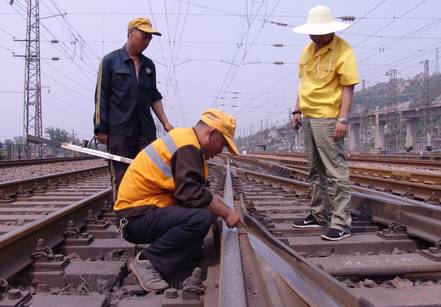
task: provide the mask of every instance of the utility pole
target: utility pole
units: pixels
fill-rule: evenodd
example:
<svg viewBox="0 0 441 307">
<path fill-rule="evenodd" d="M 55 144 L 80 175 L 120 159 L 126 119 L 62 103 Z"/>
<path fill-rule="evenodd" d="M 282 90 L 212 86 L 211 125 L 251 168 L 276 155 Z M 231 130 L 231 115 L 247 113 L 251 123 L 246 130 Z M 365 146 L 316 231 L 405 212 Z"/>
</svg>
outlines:
<svg viewBox="0 0 441 307">
<path fill-rule="evenodd" d="M 26 145 L 28 145 L 28 135 L 33 134 L 34 136 L 43 137 L 42 124 L 41 91 L 40 53 L 40 29 L 39 6 L 39 0 L 27 0 L 26 38 L 24 41 L 26 47 L 25 55 L 13 55 L 19 57 L 24 57 L 25 59 L 24 97 L 23 120 L 23 135 L 26 141 Z M 42 148 L 40 144 L 38 148 L 40 157 L 42 154 Z M 18 41 L 23 41 L 23 40 L 15 40 Z"/>
<path fill-rule="evenodd" d="M 431 150 L 431 120 L 430 111 L 429 90 L 429 60 L 424 60 L 424 73 L 424 83 L 423 81 L 424 98 L 425 110 L 424 129 L 426 137 L 426 150 Z"/>
<path fill-rule="evenodd" d="M 361 111 L 362 113 L 360 117 L 360 132 L 362 141 L 361 144 L 361 148 L 362 152 L 366 151 L 367 135 L 367 125 L 368 127 L 367 120 L 367 107 L 366 86 L 366 81 L 364 78 L 362 81 L 362 106 Z"/>
<path fill-rule="evenodd" d="M 262 151 L 264 151 L 263 138 L 263 121 L 261 118 L 260 125 L 260 145 L 262 149 Z"/>
<path fill-rule="evenodd" d="M 435 66 L 435 73 L 438 74 L 439 72 L 439 49 L 437 46 L 436 51 Z"/>
<path fill-rule="evenodd" d="M 395 68 L 386 72 L 386 76 L 390 77 L 389 78 L 389 83 L 391 83 L 391 98 L 390 103 L 391 111 L 393 111 L 395 116 L 394 116 L 396 120 L 396 127 L 398 127 L 399 128 L 395 130 L 395 152 L 397 152 L 399 148 L 401 141 L 400 143 L 401 135 L 401 125 L 397 101 L 397 76 L 398 72 Z"/>
</svg>

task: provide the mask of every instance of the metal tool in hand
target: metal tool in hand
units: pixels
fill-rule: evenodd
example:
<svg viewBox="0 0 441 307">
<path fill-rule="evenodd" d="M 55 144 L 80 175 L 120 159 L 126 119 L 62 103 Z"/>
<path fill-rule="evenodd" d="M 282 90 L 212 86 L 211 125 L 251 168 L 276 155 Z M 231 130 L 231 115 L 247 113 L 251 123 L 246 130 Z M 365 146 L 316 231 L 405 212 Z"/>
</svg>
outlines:
<svg viewBox="0 0 441 307">
<path fill-rule="evenodd" d="M 51 145 L 55 147 L 62 148 L 91 155 L 103 158 L 110 160 L 121 162 L 129 164 L 132 162 L 132 159 L 97 150 L 66 143 L 62 143 L 57 141 L 50 140 L 34 136 L 28 135 L 28 141 L 35 143 L 41 143 Z"/>
</svg>

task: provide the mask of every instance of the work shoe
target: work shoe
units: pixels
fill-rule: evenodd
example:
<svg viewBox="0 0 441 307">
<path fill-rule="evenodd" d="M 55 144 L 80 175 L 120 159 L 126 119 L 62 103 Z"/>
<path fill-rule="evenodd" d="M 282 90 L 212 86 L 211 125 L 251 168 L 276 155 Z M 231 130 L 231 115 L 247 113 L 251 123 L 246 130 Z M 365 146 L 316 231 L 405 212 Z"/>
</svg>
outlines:
<svg viewBox="0 0 441 307">
<path fill-rule="evenodd" d="M 301 221 L 297 222 L 293 222 L 293 227 L 302 228 L 308 228 L 319 227 L 323 227 L 323 225 L 319 224 L 315 217 L 311 214 L 309 214 L 306 218 Z"/>
<path fill-rule="evenodd" d="M 129 267 L 130 271 L 136 276 L 142 288 L 148 291 L 161 291 L 169 288 L 169 284 L 163 279 L 158 271 L 154 268 L 153 264 L 151 264 L 149 260 L 143 260 L 139 259 L 141 252 L 139 252 L 135 258 L 130 262 Z"/>
<path fill-rule="evenodd" d="M 348 237 L 351 236 L 351 233 L 332 228 L 329 228 L 326 232 L 325 234 L 321 235 L 321 238 L 327 240 L 335 241 L 343 239 Z"/>
</svg>

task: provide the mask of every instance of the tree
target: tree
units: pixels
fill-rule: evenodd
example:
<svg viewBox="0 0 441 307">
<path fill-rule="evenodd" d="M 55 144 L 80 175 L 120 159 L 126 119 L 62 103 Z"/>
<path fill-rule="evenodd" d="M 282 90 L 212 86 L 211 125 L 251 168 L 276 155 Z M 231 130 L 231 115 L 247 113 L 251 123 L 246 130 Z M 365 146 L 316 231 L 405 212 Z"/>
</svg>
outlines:
<svg viewBox="0 0 441 307">
<path fill-rule="evenodd" d="M 67 142 L 71 141 L 72 138 L 66 130 L 54 127 L 48 127 L 45 129 L 45 133 L 51 140 L 61 142 Z"/>
</svg>

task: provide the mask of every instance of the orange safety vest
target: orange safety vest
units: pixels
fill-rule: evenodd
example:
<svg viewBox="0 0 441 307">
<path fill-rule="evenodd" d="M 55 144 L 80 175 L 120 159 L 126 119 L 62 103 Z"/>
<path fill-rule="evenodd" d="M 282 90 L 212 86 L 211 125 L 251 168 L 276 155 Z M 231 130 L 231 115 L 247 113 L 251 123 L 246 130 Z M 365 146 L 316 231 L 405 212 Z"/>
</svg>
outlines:
<svg viewBox="0 0 441 307">
<path fill-rule="evenodd" d="M 175 128 L 163 137 L 156 140 L 139 153 L 130 165 L 126 172 L 120 185 L 117 199 L 114 205 L 114 210 L 120 210 L 144 206 L 149 206 L 153 205 L 160 208 L 177 204 L 174 196 L 175 184 L 171 168 L 171 158 L 176 151 L 183 146 L 192 145 L 200 150 L 200 145 L 194 130 L 191 128 Z M 206 181 L 208 177 L 208 165 L 204 159 L 204 176 Z"/>
</svg>

